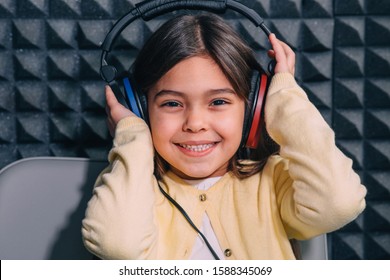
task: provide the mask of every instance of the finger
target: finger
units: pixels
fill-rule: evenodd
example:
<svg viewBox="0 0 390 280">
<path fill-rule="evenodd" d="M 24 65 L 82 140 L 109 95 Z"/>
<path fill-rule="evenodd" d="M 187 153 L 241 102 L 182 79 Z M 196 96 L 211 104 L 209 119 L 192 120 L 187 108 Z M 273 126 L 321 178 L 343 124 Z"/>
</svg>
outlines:
<svg viewBox="0 0 390 280">
<path fill-rule="evenodd" d="M 119 103 L 116 98 L 114 93 L 111 88 L 112 87 L 106 86 L 105 89 L 106 102 L 108 107 L 111 108 L 117 104 L 118 103 Z"/>
<path fill-rule="evenodd" d="M 288 44 L 276 38 L 276 37 L 273 33 L 269 38 L 272 46 L 274 49 L 275 54 L 275 58 L 277 62 L 277 64 L 275 68 L 275 72 L 289 72 L 292 74 L 296 73 L 295 72 L 295 54 Z"/>
<path fill-rule="evenodd" d="M 287 60 L 286 59 L 285 51 L 281 43 L 281 41 L 276 38 L 275 34 L 271 34 L 269 38 L 272 46 L 275 57 L 278 63 L 283 63 Z"/>
<path fill-rule="evenodd" d="M 106 104 L 105 108 L 105 112 L 109 120 L 111 118 L 111 114 L 112 102 L 113 104 L 111 94 L 110 92 L 112 90 L 107 86 L 106 85 L 105 90 Z"/>
<path fill-rule="evenodd" d="M 274 55 L 274 59 L 276 60 L 276 64 L 274 70 L 275 73 L 284 72 L 289 72 L 288 66 L 287 63 L 287 59 L 284 48 L 283 47 L 281 43 L 281 41 L 276 38 L 275 34 L 271 34 L 269 38 L 271 44 L 273 49 Z"/>
<path fill-rule="evenodd" d="M 113 113 L 115 113 L 115 106 L 116 108 L 118 103 L 115 96 L 112 90 L 109 86 L 106 86 L 105 89 L 106 103 L 105 110 L 107 117 L 106 122 L 109 132 L 112 137 L 114 137 L 115 133 L 116 123 L 113 118 L 114 118 Z"/>
<path fill-rule="evenodd" d="M 293 69 L 295 66 L 295 53 L 288 44 L 279 40 L 280 44 L 282 47 L 284 51 L 286 58 L 287 63 L 289 67 L 289 69 Z"/>
<path fill-rule="evenodd" d="M 274 59 L 275 58 L 275 54 L 274 50 L 268 50 L 267 54 L 269 58 Z"/>
<path fill-rule="evenodd" d="M 287 58 L 291 58 L 295 59 L 295 53 L 290 46 L 286 43 L 276 38 L 275 38 L 277 42 L 281 47 L 283 50 L 283 51 Z"/>
</svg>

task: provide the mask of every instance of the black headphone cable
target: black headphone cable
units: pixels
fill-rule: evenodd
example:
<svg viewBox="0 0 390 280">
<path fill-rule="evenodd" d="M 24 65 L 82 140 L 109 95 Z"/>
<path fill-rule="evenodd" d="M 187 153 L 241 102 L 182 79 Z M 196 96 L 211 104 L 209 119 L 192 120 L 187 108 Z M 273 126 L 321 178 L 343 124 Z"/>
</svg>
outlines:
<svg viewBox="0 0 390 280">
<path fill-rule="evenodd" d="M 213 256 L 215 260 L 220 260 L 220 259 L 206 238 L 203 234 L 196 226 L 192 221 L 184 209 L 160 186 L 160 184 L 158 184 L 160 190 L 163 194 L 179 211 L 184 217 L 191 226 L 201 237 L 205 243 L 209 250 Z"/>
</svg>

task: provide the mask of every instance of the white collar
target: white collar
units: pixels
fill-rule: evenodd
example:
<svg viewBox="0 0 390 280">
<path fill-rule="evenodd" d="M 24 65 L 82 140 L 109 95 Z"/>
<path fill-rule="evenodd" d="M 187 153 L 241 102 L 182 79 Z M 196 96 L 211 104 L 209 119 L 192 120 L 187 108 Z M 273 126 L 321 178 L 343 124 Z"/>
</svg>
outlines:
<svg viewBox="0 0 390 280">
<path fill-rule="evenodd" d="M 207 190 L 217 182 L 222 176 L 217 176 L 219 177 L 212 177 L 204 179 L 190 180 L 183 180 L 194 187 L 199 190 Z"/>
</svg>

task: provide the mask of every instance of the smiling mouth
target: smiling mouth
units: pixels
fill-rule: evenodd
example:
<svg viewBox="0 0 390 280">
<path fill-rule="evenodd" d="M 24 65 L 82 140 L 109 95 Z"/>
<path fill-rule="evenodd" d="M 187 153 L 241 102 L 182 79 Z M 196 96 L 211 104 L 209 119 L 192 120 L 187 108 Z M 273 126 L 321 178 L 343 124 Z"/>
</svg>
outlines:
<svg viewBox="0 0 390 280">
<path fill-rule="evenodd" d="M 217 143 L 208 143 L 210 144 L 193 145 L 181 144 L 179 144 L 177 145 L 189 151 L 196 152 L 202 152 L 207 150 L 214 146 Z"/>
</svg>

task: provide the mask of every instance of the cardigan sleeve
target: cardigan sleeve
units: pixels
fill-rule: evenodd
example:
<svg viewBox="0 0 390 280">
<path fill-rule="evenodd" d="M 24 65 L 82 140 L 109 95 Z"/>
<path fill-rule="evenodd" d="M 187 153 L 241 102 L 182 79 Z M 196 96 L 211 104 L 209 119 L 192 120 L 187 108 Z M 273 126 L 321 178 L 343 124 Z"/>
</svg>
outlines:
<svg viewBox="0 0 390 280">
<path fill-rule="evenodd" d="M 151 137 L 148 127 L 144 121 L 135 117 L 129 117 L 120 121 L 117 126 L 113 146 L 109 154 L 109 165 L 99 176 L 95 184 L 93 195 L 88 204 L 84 220 L 82 222 L 82 234 L 84 243 L 87 249 L 102 259 L 140 259 L 153 258 L 156 248 L 155 243 L 157 231 L 154 221 L 155 190 L 158 183 L 153 175 L 153 149 Z"/>
<path fill-rule="evenodd" d="M 336 146 L 334 132 L 328 125 L 315 107 L 308 99 L 305 93 L 297 84 L 293 76 L 287 73 L 279 73 L 273 77 L 267 98 L 265 110 L 265 120 L 267 129 L 270 135 L 280 146 L 280 156 L 285 159 L 285 163 L 276 165 L 273 176 L 280 215 L 289 238 L 304 239 L 335 230 L 343 226 L 357 217 L 365 207 L 366 188 L 361 184 L 359 176 L 352 170 L 352 160 L 346 157 Z"/>
</svg>

